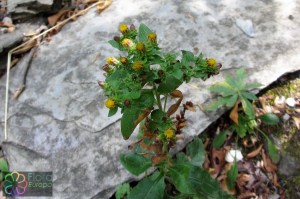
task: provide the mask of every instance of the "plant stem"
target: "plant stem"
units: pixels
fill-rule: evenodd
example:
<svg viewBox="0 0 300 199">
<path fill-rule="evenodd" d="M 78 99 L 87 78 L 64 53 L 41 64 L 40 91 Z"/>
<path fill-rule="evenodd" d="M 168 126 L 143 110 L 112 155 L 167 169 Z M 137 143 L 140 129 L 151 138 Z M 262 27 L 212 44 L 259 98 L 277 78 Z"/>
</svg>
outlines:
<svg viewBox="0 0 300 199">
<path fill-rule="evenodd" d="M 164 113 L 166 110 L 166 108 L 168 95 L 165 95 L 164 108 Z"/>
<path fill-rule="evenodd" d="M 161 102 L 159 93 L 157 91 L 155 84 L 153 84 L 153 87 L 156 98 L 157 104 L 160 110 L 163 111 Z"/>
</svg>

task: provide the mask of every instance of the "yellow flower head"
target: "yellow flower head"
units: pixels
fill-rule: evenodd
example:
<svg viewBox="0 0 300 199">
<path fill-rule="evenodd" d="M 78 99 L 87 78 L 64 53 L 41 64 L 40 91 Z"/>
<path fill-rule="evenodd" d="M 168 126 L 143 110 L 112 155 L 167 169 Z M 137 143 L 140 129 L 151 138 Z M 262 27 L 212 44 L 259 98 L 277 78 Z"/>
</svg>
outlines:
<svg viewBox="0 0 300 199">
<path fill-rule="evenodd" d="M 137 51 L 141 53 L 144 53 L 146 50 L 145 46 L 142 42 L 138 42 L 140 43 L 137 43 L 136 48 Z"/>
<path fill-rule="evenodd" d="M 217 62 L 216 61 L 214 58 L 208 58 L 210 59 L 206 59 L 208 60 L 206 61 L 209 67 L 210 66 L 215 66 Z"/>
<path fill-rule="evenodd" d="M 120 61 L 113 57 L 108 57 L 107 59 L 107 63 L 111 65 L 119 65 L 120 63 Z"/>
<path fill-rule="evenodd" d="M 126 39 L 123 39 L 121 43 L 122 43 L 122 45 L 126 48 L 133 48 L 135 44 L 134 43 L 131 39 L 124 38 Z"/>
<path fill-rule="evenodd" d="M 170 129 L 165 130 L 164 134 L 168 140 L 169 139 L 170 139 L 174 137 L 174 135 L 175 135 L 173 130 L 169 128 Z"/>
<path fill-rule="evenodd" d="M 157 38 L 157 35 L 153 32 L 149 34 L 148 37 L 148 41 L 152 42 L 156 42 Z"/>
<path fill-rule="evenodd" d="M 105 106 L 110 109 L 114 108 L 116 104 L 115 105 L 115 101 L 111 99 L 107 99 L 105 103 Z"/>
<path fill-rule="evenodd" d="M 132 68 L 135 70 L 141 70 L 143 66 L 143 62 L 141 61 L 135 61 L 133 64 Z"/>
<path fill-rule="evenodd" d="M 120 24 L 119 29 L 122 34 L 126 33 L 128 31 L 128 27 L 127 24 Z"/>
<path fill-rule="evenodd" d="M 122 64 L 126 64 L 127 62 L 127 58 L 126 57 L 122 57 L 121 56 L 120 61 Z"/>
</svg>

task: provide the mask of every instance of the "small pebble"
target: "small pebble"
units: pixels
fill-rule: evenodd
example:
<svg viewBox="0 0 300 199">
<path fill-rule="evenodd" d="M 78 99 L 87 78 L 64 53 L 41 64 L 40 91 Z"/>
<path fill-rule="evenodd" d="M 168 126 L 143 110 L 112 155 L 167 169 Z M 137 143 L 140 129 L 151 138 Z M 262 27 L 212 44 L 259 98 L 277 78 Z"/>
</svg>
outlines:
<svg viewBox="0 0 300 199">
<path fill-rule="evenodd" d="M 251 38 L 255 37 L 255 32 L 253 24 L 251 20 L 247 19 L 248 20 L 240 19 L 236 19 L 236 24 L 247 36 Z"/>
<path fill-rule="evenodd" d="M 231 150 L 229 151 L 228 151 L 225 157 L 225 160 L 230 163 L 234 162 L 235 159 L 235 157 L 237 162 L 243 159 L 243 156 L 240 150 Z"/>
<path fill-rule="evenodd" d="M 296 102 L 294 98 L 287 98 L 285 102 L 289 107 L 295 107 Z"/>
<path fill-rule="evenodd" d="M 282 118 L 283 118 L 284 121 L 286 121 L 290 119 L 290 115 L 286 113 L 285 113 Z"/>
<path fill-rule="evenodd" d="M 284 108 L 286 98 L 284 96 L 280 96 L 279 98 L 277 95 L 274 101 L 275 106 L 280 108 Z"/>
<path fill-rule="evenodd" d="M 13 24 L 13 22 L 11 18 L 9 17 L 4 17 L 2 21 L 4 23 Z"/>
<path fill-rule="evenodd" d="M 267 110 L 264 110 L 268 113 L 272 113 L 272 107 L 268 105 L 264 108 Z"/>
</svg>

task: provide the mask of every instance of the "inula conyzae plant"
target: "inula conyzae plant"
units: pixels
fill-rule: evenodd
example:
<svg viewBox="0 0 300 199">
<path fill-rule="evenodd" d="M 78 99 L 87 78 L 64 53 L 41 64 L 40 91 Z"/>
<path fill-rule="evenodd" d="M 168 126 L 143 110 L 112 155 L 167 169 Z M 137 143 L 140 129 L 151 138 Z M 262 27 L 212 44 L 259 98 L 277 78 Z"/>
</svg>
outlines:
<svg viewBox="0 0 300 199">
<path fill-rule="evenodd" d="M 184 82 L 188 82 L 193 78 L 198 78 L 205 80 L 214 75 L 218 74 L 221 66 L 214 58 L 205 58 L 202 54 L 196 55 L 188 51 L 182 50 L 181 60 L 175 53 L 165 53 L 160 50 L 156 33 L 143 24 L 137 30 L 132 24 L 129 28 L 126 24 L 122 24 L 118 27 L 121 34 L 108 42 L 121 51 L 119 56 L 108 57 L 103 69 L 106 73 L 106 81 L 99 81 L 99 85 L 104 89 L 104 93 L 109 98 L 104 102 L 109 111 L 108 117 L 114 115 L 118 110 L 122 112 L 121 127 L 121 132 L 124 139 L 128 139 L 138 124 L 140 124 L 140 133 L 139 140 L 130 146 L 132 154 L 121 155 L 120 159 L 123 166 L 132 174 L 139 175 L 146 171 L 153 166 L 157 168 L 156 172 L 142 180 L 138 185 L 131 189 L 123 185 L 117 193 L 117 198 L 163 198 L 168 197 L 199 198 L 226 198 L 230 197 L 220 189 L 218 183 L 211 178 L 207 171 L 203 170 L 201 166 L 204 160 L 204 148 L 201 139 L 195 139 L 187 148 L 186 154 L 181 152 L 174 158 L 169 153 L 170 149 L 175 146 L 176 140 L 181 137 L 181 129 L 187 124 L 184 116 L 185 110 L 194 110 L 193 104 L 189 102 L 183 103 L 183 109 L 176 117 L 171 117 L 181 105 L 183 98 L 182 92 L 176 89 Z M 174 104 L 169 105 L 167 101 L 169 97 L 178 99 Z M 165 184 L 172 186 L 174 191 L 170 193 Z"/>
</svg>

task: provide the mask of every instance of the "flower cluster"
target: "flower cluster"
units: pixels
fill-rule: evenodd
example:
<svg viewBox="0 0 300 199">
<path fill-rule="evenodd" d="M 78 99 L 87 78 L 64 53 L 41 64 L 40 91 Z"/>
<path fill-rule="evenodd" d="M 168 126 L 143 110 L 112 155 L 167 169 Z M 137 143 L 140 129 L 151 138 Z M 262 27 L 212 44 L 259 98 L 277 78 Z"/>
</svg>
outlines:
<svg viewBox="0 0 300 199">
<path fill-rule="evenodd" d="M 178 59 L 176 53 L 162 53 L 158 45 L 158 39 L 156 33 L 143 24 L 137 30 L 134 25 L 120 24 L 119 28 L 120 34 L 115 36 L 109 43 L 114 47 L 121 51 L 122 55 L 118 57 L 109 56 L 106 61 L 107 63 L 102 67 L 106 74 L 106 78 L 105 82 L 99 82 L 99 84 L 104 90 L 105 94 L 108 98 L 104 105 L 109 109 L 109 116 L 114 115 L 120 108 L 125 120 L 127 112 L 130 117 L 136 116 L 135 121 L 130 121 L 135 124 L 129 128 L 120 128 L 125 139 L 127 134 L 131 135 L 131 132 L 139 121 L 138 118 L 146 111 L 151 112 L 151 118 L 153 114 L 152 123 L 161 116 L 154 114 L 156 105 L 158 107 L 163 118 L 167 118 L 165 122 L 157 121 L 158 126 L 151 124 L 150 132 L 156 135 L 159 140 L 163 142 L 169 142 L 176 139 L 174 127 L 173 123 L 166 113 L 165 107 L 163 108 L 160 102 L 160 95 L 168 96 L 174 91 L 184 82 L 189 82 L 193 77 L 205 80 L 211 76 L 219 73 L 221 65 L 213 58 L 204 58 L 202 54 L 195 56 L 192 52 L 186 51 L 182 51 L 182 59 Z"/>
</svg>

